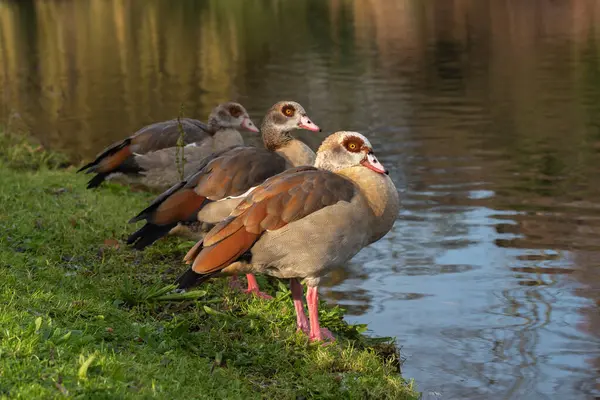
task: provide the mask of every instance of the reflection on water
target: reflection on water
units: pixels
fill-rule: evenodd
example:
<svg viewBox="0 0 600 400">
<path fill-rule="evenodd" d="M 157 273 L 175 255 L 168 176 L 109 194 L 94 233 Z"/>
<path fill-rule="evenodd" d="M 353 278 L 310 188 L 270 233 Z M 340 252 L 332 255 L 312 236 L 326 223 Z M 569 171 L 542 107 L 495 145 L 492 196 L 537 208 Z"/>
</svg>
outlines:
<svg viewBox="0 0 600 400">
<path fill-rule="evenodd" d="M 396 336 L 405 356 L 404 375 L 415 378 L 423 391 L 441 393 L 441 398 L 582 399 L 600 395 L 600 184 L 600 29 L 600 3 L 595 0 L 480 1 L 354 0 L 243 1 L 239 0 L 177 1 L 0 1 L 0 118 L 13 126 L 26 126 L 47 145 L 68 151 L 74 159 L 89 158 L 103 146 L 151 122 L 176 116 L 183 102 L 186 115 L 205 118 L 215 103 L 228 99 L 241 101 L 256 118 L 280 98 L 298 99 L 326 132 L 298 134 L 314 147 L 332 130 L 347 128 L 367 133 L 400 189 L 404 207 L 393 230 L 384 239 L 358 254 L 349 265 L 333 274 L 325 291 L 329 299 L 348 308 L 350 320 L 369 324 L 374 334 Z"/>
</svg>

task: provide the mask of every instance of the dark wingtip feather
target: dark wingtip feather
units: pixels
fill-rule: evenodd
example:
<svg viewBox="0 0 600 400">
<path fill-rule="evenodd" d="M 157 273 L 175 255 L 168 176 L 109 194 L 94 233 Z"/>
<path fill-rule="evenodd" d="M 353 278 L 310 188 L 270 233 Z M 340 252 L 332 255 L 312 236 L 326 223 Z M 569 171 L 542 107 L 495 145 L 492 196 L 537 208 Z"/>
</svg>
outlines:
<svg viewBox="0 0 600 400">
<path fill-rule="evenodd" d="M 133 247 L 138 250 L 142 250 L 153 243 L 161 238 L 169 232 L 173 228 L 178 224 L 158 225 L 147 223 L 144 226 L 129 236 L 127 240 L 127 244 L 132 245 L 133 243 Z"/>
<path fill-rule="evenodd" d="M 91 162 L 87 164 L 86 164 L 80 168 L 76 171 L 78 173 L 91 167 L 95 164 L 95 162 Z"/>
<path fill-rule="evenodd" d="M 145 219 L 146 215 L 145 210 L 144 210 L 137 215 L 131 218 L 128 222 L 129 224 L 137 222 L 143 219 Z"/>
<path fill-rule="evenodd" d="M 209 279 L 215 273 L 205 274 L 199 274 L 195 272 L 190 268 L 179 277 L 176 279 L 175 283 L 178 287 L 178 289 L 187 289 L 198 285 Z"/>
<path fill-rule="evenodd" d="M 99 173 L 95 176 L 88 182 L 87 187 L 88 189 L 92 189 L 97 187 L 104 182 L 104 181 L 107 176 L 107 174 Z"/>
</svg>

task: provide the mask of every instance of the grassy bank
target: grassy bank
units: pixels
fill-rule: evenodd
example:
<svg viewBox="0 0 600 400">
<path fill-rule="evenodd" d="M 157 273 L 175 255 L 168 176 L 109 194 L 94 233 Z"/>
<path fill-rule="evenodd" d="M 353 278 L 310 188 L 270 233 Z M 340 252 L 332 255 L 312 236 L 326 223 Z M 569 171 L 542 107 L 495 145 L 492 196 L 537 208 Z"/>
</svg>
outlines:
<svg viewBox="0 0 600 400">
<path fill-rule="evenodd" d="M 96 191 L 85 190 L 86 176 L 76 175 L 73 168 L 64 168 L 64 159 L 20 139 L 0 135 L 0 322 L 0 397 L 25 399 L 64 397 L 97 398 L 267 398 L 290 399 L 304 398 L 413 399 L 419 396 L 398 374 L 398 358 L 394 346 L 364 337 L 359 333 L 364 327 L 349 326 L 342 319 L 343 309 L 324 307 L 321 312 L 322 323 L 339 337 L 337 343 L 327 346 L 309 343 L 306 337 L 295 332 L 295 316 L 289 290 L 275 281 L 261 281 L 266 291 L 275 296 L 274 301 L 265 301 L 230 291 L 225 280 L 213 280 L 193 293 L 193 300 L 170 299 L 159 291 L 185 269 L 180 259 L 192 243 L 173 238 L 163 241 L 143 252 L 132 251 L 123 245 L 123 238 L 134 228 L 125 222 L 146 204 L 151 196 L 112 184 Z"/>
</svg>

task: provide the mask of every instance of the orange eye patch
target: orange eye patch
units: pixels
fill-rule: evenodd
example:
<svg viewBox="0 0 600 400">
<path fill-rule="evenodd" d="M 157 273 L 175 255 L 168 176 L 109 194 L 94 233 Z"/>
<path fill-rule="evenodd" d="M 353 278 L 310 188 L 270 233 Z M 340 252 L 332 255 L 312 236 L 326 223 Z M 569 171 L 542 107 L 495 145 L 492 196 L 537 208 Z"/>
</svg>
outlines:
<svg viewBox="0 0 600 400">
<path fill-rule="evenodd" d="M 295 110 L 292 105 L 287 105 L 282 108 L 282 112 L 286 117 L 290 117 L 294 116 L 295 112 Z"/>
<path fill-rule="evenodd" d="M 363 149 L 364 145 L 364 143 L 360 138 L 354 137 L 349 137 L 344 140 L 343 145 L 348 151 L 353 152 L 359 152 Z"/>
</svg>

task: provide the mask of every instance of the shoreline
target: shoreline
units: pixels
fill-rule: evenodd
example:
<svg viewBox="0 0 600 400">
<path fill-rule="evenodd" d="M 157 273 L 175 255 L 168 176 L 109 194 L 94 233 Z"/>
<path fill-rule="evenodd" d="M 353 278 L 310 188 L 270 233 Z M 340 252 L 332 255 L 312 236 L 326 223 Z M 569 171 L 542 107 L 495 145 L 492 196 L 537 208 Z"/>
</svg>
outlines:
<svg viewBox="0 0 600 400">
<path fill-rule="evenodd" d="M 274 300 L 266 301 L 232 291 L 224 279 L 215 279 L 185 295 L 166 295 L 165 288 L 186 268 L 181 259 L 193 242 L 171 237 L 160 241 L 143 252 L 128 249 L 123 240 L 135 226 L 126 223 L 128 219 L 147 204 L 155 194 L 136 191 L 110 182 L 97 190 L 85 189 L 86 175 L 77 174 L 62 155 L 48 151 L 20 136 L 0 134 L 0 182 L 4 188 L 0 196 L 0 256 L 5 262 L 0 268 L 0 323 L 4 328 L 0 338 L 0 394 L 9 397 L 43 398 L 82 396 L 130 398 L 155 396 L 165 398 L 340 398 L 419 399 L 414 382 L 407 382 L 400 375 L 399 349 L 390 338 L 371 338 L 363 335 L 365 325 L 350 325 L 343 320 L 344 309 L 324 305 L 320 313 L 322 325 L 332 330 L 338 340 L 329 346 L 310 343 L 307 337 L 295 332 L 295 314 L 287 285 L 274 279 L 258 277 L 262 289 L 274 296 Z"/>
</svg>

